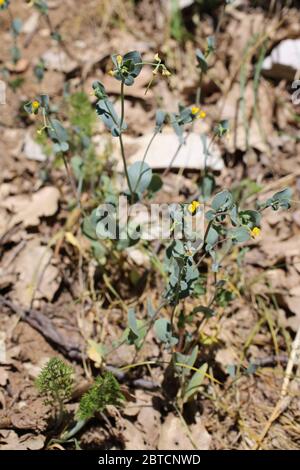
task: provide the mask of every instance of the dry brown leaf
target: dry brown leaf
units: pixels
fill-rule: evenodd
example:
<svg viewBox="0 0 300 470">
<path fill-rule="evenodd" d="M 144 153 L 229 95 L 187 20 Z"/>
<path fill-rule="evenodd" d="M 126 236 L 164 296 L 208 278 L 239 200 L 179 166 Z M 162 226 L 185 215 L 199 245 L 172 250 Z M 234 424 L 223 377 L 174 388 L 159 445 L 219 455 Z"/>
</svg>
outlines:
<svg viewBox="0 0 300 470">
<path fill-rule="evenodd" d="M 266 279 L 272 290 L 286 290 L 287 286 L 286 275 L 284 270 L 282 269 L 271 269 L 266 272 Z"/>
<path fill-rule="evenodd" d="M 299 255 L 300 239 L 300 235 L 296 235 L 285 241 L 281 241 L 274 237 L 271 241 L 269 237 L 263 237 L 261 241 L 261 245 L 263 249 L 266 254 L 266 256 L 274 262 L 283 258 L 285 258 Z"/>
<path fill-rule="evenodd" d="M 32 194 L 32 196 L 22 195 L 13 196 L 9 197 L 2 202 L 1 205 L 10 211 L 14 213 L 14 214 L 9 223 L 9 228 L 21 222 L 25 227 L 38 225 L 41 217 L 46 217 L 54 215 L 58 209 L 59 193 L 58 188 L 47 186 Z"/>
<path fill-rule="evenodd" d="M 26 59 L 21 59 L 15 64 L 11 62 L 6 63 L 5 66 L 10 72 L 15 73 L 22 73 L 26 71 L 29 66 L 29 61 Z"/>
<path fill-rule="evenodd" d="M 90 360 L 91 359 L 94 363 L 95 367 L 100 368 L 103 360 L 103 349 L 101 346 L 101 344 L 91 339 L 88 340 L 88 345 L 87 354 Z"/>
<path fill-rule="evenodd" d="M 157 445 L 157 441 L 160 434 L 160 429 L 161 425 L 160 418 L 160 413 L 155 408 L 154 409 L 152 403 L 147 406 L 143 406 L 138 414 L 137 421 L 145 435 L 148 443 L 151 449 L 155 449 Z"/>
<path fill-rule="evenodd" d="M 273 104 L 274 98 L 269 84 L 265 81 L 261 81 L 256 102 L 258 113 L 258 117 L 260 109 L 263 114 L 263 119 L 255 118 L 254 113 L 255 97 L 252 80 L 247 83 L 243 101 L 241 101 L 241 91 L 239 83 L 235 83 L 232 87 L 226 99 L 224 108 L 222 110 L 222 118 L 229 119 L 232 124 L 232 131 L 229 135 L 228 139 L 225 143 L 229 151 L 233 152 L 237 149 L 247 151 L 247 141 L 250 148 L 254 148 L 262 152 L 266 152 L 270 149 L 268 145 L 273 134 L 273 128 L 272 124 L 273 114 Z"/>
<path fill-rule="evenodd" d="M 300 325 L 300 296 L 286 296 L 288 297 L 284 297 L 284 301 L 285 301 L 290 311 L 294 313 L 295 315 L 287 319 L 287 323 L 296 333 Z"/>
<path fill-rule="evenodd" d="M 211 442 L 211 437 L 202 424 L 199 417 L 196 423 L 188 427 L 189 432 L 182 422 L 179 417 L 168 415 L 161 428 L 161 431 L 158 443 L 158 450 L 195 450 L 195 446 L 197 450 L 208 450 Z"/>
<path fill-rule="evenodd" d="M 10 419 L 15 429 L 42 431 L 46 430 L 47 426 L 47 422 L 49 409 L 44 403 L 42 398 L 38 398 L 34 400 L 30 400 L 30 406 L 28 406 L 28 402 L 19 402 L 18 405 L 19 409 L 15 406 L 10 413 Z"/>
<path fill-rule="evenodd" d="M 39 450 L 44 447 L 45 437 L 42 435 L 36 435 L 28 433 L 19 437 L 15 431 L 2 429 L 0 432 L 0 450 Z"/>
<path fill-rule="evenodd" d="M 264 20 L 265 22 L 264 14 L 261 12 L 252 11 L 250 16 L 248 12 L 234 8 L 230 9 L 230 14 L 235 20 L 230 21 L 226 29 L 227 33 L 232 37 L 234 42 L 231 48 L 229 48 L 228 53 L 231 57 L 230 64 L 230 77 L 240 66 L 241 60 L 249 44 L 250 39 L 255 35 L 264 31 L 265 27 Z"/>
<path fill-rule="evenodd" d="M 225 369 L 226 371 L 227 366 L 234 364 L 238 362 L 238 356 L 236 352 L 235 352 L 233 348 L 222 348 L 217 351 L 216 357 L 216 361 L 220 363 L 224 371 Z"/>
<path fill-rule="evenodd" d="M 0 367 L 0 386 L 5 387 L 6 384 L 8 380 L 8 373 L 5 367 Z"/>
<path fill-rule="evenodd" d="M 11 267 L 10 267 L 12 271 L 18 274 L 18 279 L 14 287 L 15 295 L 17 296 L 18 302 L 25 307 L 30 307 L 33 298 L 45 298 L 50 302 L 58 288 L 60 280 L 59 275 L 59 270 L 51 262 L 53 253 L 51 249 L 45 246 L 42 246 L 39 239 L 29 240 L 24 248 L 15 259 Z"/>
<path fill-rule="evenodd" d="M 138 430 L 134 424 L 127 420 L 123 420 L 123 422 L 124 428 L 122 432 L 125 443 L 125 449 L 128 450 L 144 450 L 149 449 L 149 446 L 147 445 L 146 438 L 144 438 L 143 434 Z"/>
</svg>

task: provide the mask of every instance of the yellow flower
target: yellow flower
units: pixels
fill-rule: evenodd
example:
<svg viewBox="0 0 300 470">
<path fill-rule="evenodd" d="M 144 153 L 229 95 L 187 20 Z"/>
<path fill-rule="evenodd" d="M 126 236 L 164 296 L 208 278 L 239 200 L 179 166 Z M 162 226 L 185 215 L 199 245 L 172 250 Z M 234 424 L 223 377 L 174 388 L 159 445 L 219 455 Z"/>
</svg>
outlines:
<svg viewBox="0 0 300 470">
<path fill-rule="evenodd" d="M 165 76 L 171 76 L 171 72 L 169 70 L 165 69 L 162 70 L 162 75 Z"/>
<path fill-rule="evenodd" d="M 158 53 L 156 53 L 154 57 L 154 61 L 160 61 L 161 60 Z"/>
<path fill-rule="evenodd" d="M 261 229 L 258 227 L 254 227 L 251 231 L 251 233 L 250 231 L 252 237 L 255 238 L 260 235 Z"/>
<path fill-rule="evenodd" d="M 119 66 L 121 65 L 122 61 L 123 60 L 121 55 L 117 55 L 116 58 L 116 60 Z"/>
<path fill-rule="evenodd" d="M 200 112 L 200 108 L 196 106 L 193 106 L 191 109 L 191 113 L 194 115 L 196 115 Z"/>
<path fill-rule="evenodd" d="M 111 70 L 108 72 L 109 75 L 113 77 L 115 75 L 115 71 Z"/>
<path fill-rule="evenodd" d="M 194 214 L 199 206 L 200 206 L 200 203 L 197 201 L 195 200 L 191 202 L 188 206 L 188 211 L 192 214 Z"/>
<path fill-rule="evenodd" d="M 32 102 L 32 107 L 33 111 L 37 111 L 39 109 L 40 105 L 39 101 L 35 100 L 33 101 Z"/>
<path fill-rule="evenodd" d="M 0 0 L 0 6 L 3 6 L 4 5 L 6 0 Z"/>
<path fill-rule="evenodd" d="M 202 110 L 198 107 L 197 106 L 193 106 L 191 109 L 191 113 L 197 118 L 200 119 L 204 119 L 206 116 L 206 112 Z"/>
</svg>

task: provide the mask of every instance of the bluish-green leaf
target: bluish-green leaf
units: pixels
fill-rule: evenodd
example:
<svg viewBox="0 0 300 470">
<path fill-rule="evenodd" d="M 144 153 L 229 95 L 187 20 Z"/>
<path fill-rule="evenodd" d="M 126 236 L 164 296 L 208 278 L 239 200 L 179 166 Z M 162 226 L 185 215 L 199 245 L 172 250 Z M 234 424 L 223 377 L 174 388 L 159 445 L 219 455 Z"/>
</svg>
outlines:
<svg viewBox="0 0 300 470">
<path fill-rule="evenodd" d="M 170 346 L 177 344 L 178 340 L 178 339 L 172 336 L 171 329 L 171 325 L 170 321 L 164 318 L 163 318 L 156 320 L 154 324 L 154 330 L 157 337 L 161 342 L 166 343 Z"/>
<path fill-rule="evenodd" d="M 215 195 L 211 205 L 214 210 L 217 211 L 226 211 L 230 209 L 233 205 L 233 198 L 231 194 L 228 190 L 224 190 Z"/>
<path fill-rule="evenodd" d="M 128 174 L 131 186 L 132 191 L 142 194 L 149 186 L 151 182 L 152 178 L 152 171 L 148 164 L 142 161 L 138 161 L 131 165 L 128 170 Z"/>
<path fill-rule="evenodd" d="M 239 243 L 242 243 L 247 241 L 251 239 L 251 235 L 248 229 L 244 227 L 237 227 L 228 231 L 228 235 L 234 240 Z"/>
<path fill-rule="evenodd" d="M 147 189 L 148 189 L 149 192 L 153 194 L 157 192 L 162 188 L 163 184 L 163 182 L 159 174 L 154 173 L 152 176 L 150 183 Z"/>
<path fill-rule="evenodd" d="M 138 327 L 134 308 L 130 308 L 128 311 L 128 326 L 131 331 L 138 337 L 139 335 Z"/>
<path fill-rule="evenodd" d="M 223 137 L 225 135 L 229 132 L 229 121 L 227 120 L 221 120 L 214 129 L 214 133 L 219 137 Z"/>
<path fill-rule="evenodd" d="M 208 66 L 206 58 L 200 49 L 196 49 L 196 57 L 198 65 L 198 66 L 204 74 L 205 73 L 206 73 L 208 69 Z"/>
<path fill-rule="evenodd" d="M 187 385 L 184 391 L 184 402 L 185 402 L 192 398 L 199 390 L 199 388 L 202 384 L 205 377 L 206 371 L 207 373 L 208 364 L 206 363 L 199 368 L 197 372 L 195 372 L 190 380 Z"/>
<path fill-rule="evenodd" d="M 206 174 L 202 179 L 200 185 L 199 185 L 201 193 L 202 199 L 205 203 L 210 198 L 215 188 L 215 179 L 213 175 L 211 174 Z"/>
<path fill-rule="evenodd" d="M 122 129 L 120 129 L 121 124 L 120 119 L 117 114 L 111 101 L 105 98 L 99 100 L 96 105 L 96 111 L 106 127 L 109 129 L 111 133 L 114 137 L 118 137 L 122 131 L 126 130 L 127 126 L 124 121 L 122 125 Z"/>
<path fill-rule="evenodd" d="M 219 235 L 217 231 L 211 226 L 207 234 L 205 242 L 210 245 L 212 246 L 218 241 Z"/>
<path fill-rule="evenodd" d="M 206 318 L 210 318 L 216 315 L 215 311 L 212 309 L 208 307 L 204 306 L 198 306 L 193 309 L 192 314 L 193 315 L 197 313 L 202 313 L 204 314 Z"/>
<path fill-rule="evenodd" d="M 18 36 L 20 33 L 22 29 L 22 20 L 19 18 L 14 18 L 11 24 L 12 33 L 16 36 Z"/>
<path fill-rule="evenodd" d="M 156 126 L 155 128 L 156 132 L 160 131 L 164 123 L 167 113 L 165 111 L 158 109 L 156 112 Z"/>
<path fill-rule="evenodd" d="M 188 355 L 177 352 L 175 354 L 175 363 L 178 363 L 187 365 L 191 367 L 193 367 L 196 361 L 198 354 L 199 348 L 197 345 L 193 348 L 192 353 Z M 179 374 L 181 375 L 185 375 L 189 374 L 190 370 L 179 365 L 176 365 L 176 371 L 181 373 Z"/>
<path fill-rule="evenodd" d="M 261 215 L 258 211 L 250 210 L 245 210 L 239 212 L 238 216 L 240 220 L 242 225 L 246 225 L 249 229 L 253 229 L 255 227 L 259 227 L 261 222 Z"/>
</svg>

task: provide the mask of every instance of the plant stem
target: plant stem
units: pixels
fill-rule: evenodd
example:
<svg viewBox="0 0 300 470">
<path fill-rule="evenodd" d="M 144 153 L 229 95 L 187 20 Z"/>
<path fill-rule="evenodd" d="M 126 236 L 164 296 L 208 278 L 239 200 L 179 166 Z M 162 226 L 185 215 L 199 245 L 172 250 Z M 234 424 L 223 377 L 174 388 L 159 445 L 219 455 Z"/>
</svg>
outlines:
<svg viewBox="0 0 300 470">
<path fill-rule="evenodd" d="M 80 197 L 77 191 L 76 184 L 69 167 L 68 161 L 63 151 L 61 154 L 65 168 L 66 172 L 73 194 L 78 205 L 80 208 Z M 50 125 L 53 130 L 54 130 L 55 134 L 57 134 L 56 131 L 55 126 L 53 126 L 52 121 L 49 115 L 47 117 Z"/>
<path fill-rule="evenodd" d="M 168 166 L 164 171 L 162 175 L 164 177 L 168 174 L 177 156 L 183 145 L 183 143 L 180 143 L 177 148 L 177 149 L 172 158 Z"/>
<path fill-rule="evenodd" d="M 125 106 L 124 99 L 124 83 L 122 80 L 121 85 L 121 94 L 120 92 L 121 100 L 121 111 L 120 128 L 120 133 L 122 130 L 122 128 L 124 120 L 124 114 L 125 114 L 124 110 Z"/>
<path fill-rule="evenodd" d="M 119 137 L 119 141 L 120 145 L 121 153 L 124 169 L 125 174 L 127 182 L 131 197 L 131 202 L 135 201 L 134 200 L 134 195 L 131 184 L 128 172 L 125 154 L 123 141 L 122 136 L 122 134 L 120 134 Z"/>
<path fill-rule="evenodd" d="M 71 174 L 70 168 L 67 160 L 66 157 L 62 151 L 62 157 L 67 175 L 68 179 L 72 189 L 72 191 L 77 202 L 80 207 L 79 193 L 77 191 L 75 183 L 73 178 Z"/>
<path fill-rule="evenodd" d="M 62 438 L 58 441 L 62 442 L 66 441 L 73 437 L 75 435 L 84 427 L 88 420 L 86 418 L 85 420 L 81 420 L 77 421 L 73 428 L 62 435 Z"/>
<path fill-rule="evenodd" d="M 122 129 L 124 121 L 125 108 L 124 97 L 124 83 L 122 80 L 121 85 L 121 89 L 120 93 L 121 99 L 121 115 L 119 129 L 119 140 L 121 153 L 123 164 L 125 174 L 131 198 L 131 203 L 133 203 L 134 199 L 134 192 L 133 192 L 129 176 L 128 171 L 125 153 L 123 140 L 122 135 Z"/>
<path fill-rule="evenodd" d="M 133 192 L 135 192 L 140 182 L 142 175 L 142 168 L 149 150 L 155 138 L 159 132 L 161 128 L 161 126 L 159 130 L 155 130 L 148 144 L 143 157 L 141 165 L 141 170 L 137 181 L 135 186 L 133 190 Z"/>
<path fill-rule="evenodd" d="M 177 311 L 177 310 L 179 303 L 180 285 L 182 278 L 182 269 L 181 267 L 179 273 L 178 277 L 178 281 L 176 286 L 175 299 L 175 303 L 172 311 L 170 323 L 171 330 L 171 334 L 173 337 L 174 333 L 174 322 Z M 174 346 L 172 346 L 172 363 L 175 359 L 173 352 L 174 354 Z"/>
</svg>

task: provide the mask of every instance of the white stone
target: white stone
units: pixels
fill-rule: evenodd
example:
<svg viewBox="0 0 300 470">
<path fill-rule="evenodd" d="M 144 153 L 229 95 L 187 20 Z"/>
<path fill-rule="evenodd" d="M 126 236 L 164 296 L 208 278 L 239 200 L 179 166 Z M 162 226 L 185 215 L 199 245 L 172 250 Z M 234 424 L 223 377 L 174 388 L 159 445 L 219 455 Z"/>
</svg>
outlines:
<svg viewBox="0 0 300 470">
<path fill-rule="evenodd" d="M 274 48 L 269 56 L 265 58 L 262 69 L 265 74 L 272 78 L 277 79 L 282 79 L 293 80 L 297 71 L 300 70 L 300 39 L 288 39 L 282 41 Z"/>
<path fill-rule="evenodd" d="M 24 145 L 23 150 L 25 155 L 28 159 L 37 161 L 42 162 L 46 161 L 47 156 L 43 153 L 42 148 L 37 142 L 35 142 L 31 136 L 30 132 L 27 132 L 25 136 Z"/>
<path fill-rule="evenodd" d="M 205 168 L 205 158 L 207 167 L 213 170 L 219 171 L 224 168 L 224 163 L 222 159 L 220 150 L 216 144 L 213 144 L 209 150 L 209 155 L 206 156 L 202 140 L 199 134 L 193 133 L 189 134 L 184 145 L 180 149 L 175 159 L 173 159 L 179 145 L 178 137 L 173 133 L 163 133 L 157 135 L 152 144 L 147 154 L 146 163 L 153 169 L 167 169 L 171 164 L 171 168 L 178 168 L 200 170 Z M 151 137 L 151 134 L 136 138 L 125 138 L 125 145 L 136 146 L 136 150 L 127 156 L 130 163 L 142 160 L 143 156 Z M 210 147 L 211 139 L 207 138 L 207 147 Z M 122 162 L 120 161 L 119 169 L 122 167 Z"/>
<path fill-rule="evenodd" d="M 50 70 L 53 70 L 65 73 L 69 73 L 75 70 L 78 64 L 73 60 L 69 58 L 65 52 L 60 50 L 51 49 L 44 53 L 42 57 L 45 63 L 45 67 Z"/>
</svg>

